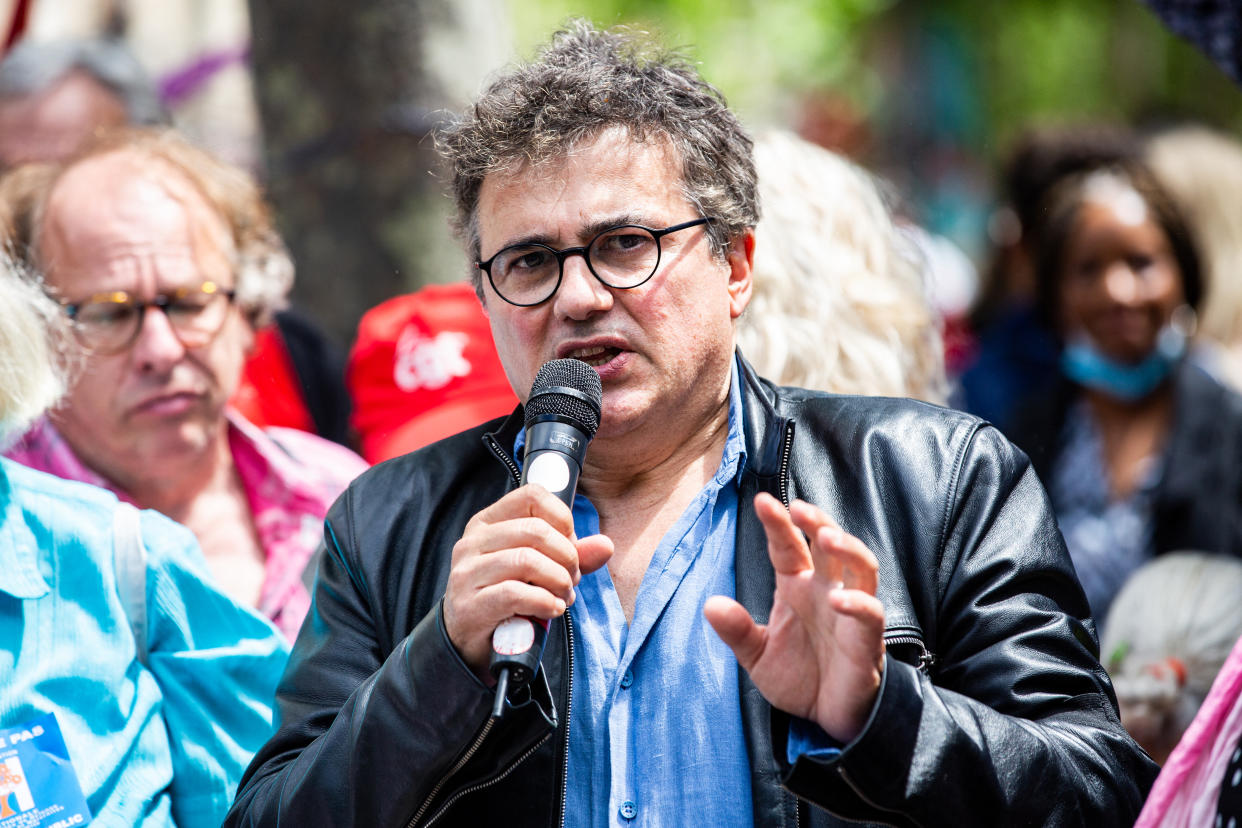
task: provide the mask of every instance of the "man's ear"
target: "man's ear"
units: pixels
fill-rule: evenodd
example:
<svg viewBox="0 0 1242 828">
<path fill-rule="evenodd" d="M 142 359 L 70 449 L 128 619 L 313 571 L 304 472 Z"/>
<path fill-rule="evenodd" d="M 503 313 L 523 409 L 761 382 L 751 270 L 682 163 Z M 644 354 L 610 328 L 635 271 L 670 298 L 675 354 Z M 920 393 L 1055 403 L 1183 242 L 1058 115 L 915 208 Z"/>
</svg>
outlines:
<svg viewBox="0 0 1242 828">
<path fill-rule="evenodd" d="M 483 311 L 484 315 L 490 318 L 490 314 L 483 280 L 482 271 L 477 271 L 478 277 L 471 275 L 471 283 L 474 289 L 475 294 Z"/>
<path fill-rule="evenodd" d="M 755 245 L 755 233 L 753 228 L 747 228 L 743 233 L 732 240 L 725 257 L 730 269 L 728 288 L 730 299 L 731 318 L 737 319 L 745 309 L 750 301 L 753 289 L 753 268 Z"/>
</svg>

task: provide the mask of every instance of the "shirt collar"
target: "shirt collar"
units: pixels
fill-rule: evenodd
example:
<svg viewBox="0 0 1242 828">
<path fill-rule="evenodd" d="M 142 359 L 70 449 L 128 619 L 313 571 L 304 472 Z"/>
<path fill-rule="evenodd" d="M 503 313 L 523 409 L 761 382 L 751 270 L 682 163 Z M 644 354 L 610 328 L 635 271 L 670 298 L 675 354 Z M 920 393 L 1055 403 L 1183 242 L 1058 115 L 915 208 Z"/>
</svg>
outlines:
<svg viewBox="0 0 1242 828">
<path fill-rule="evenodd" d="M 737 477 L 746 464 L 747 455 L 744 430 L 743 404 L 739 368 L 739 357 L 736 353 L 731 363 L 731 372 L 729 400 L 728 431 L 721 466 L 717 473 L 717 481 L 722 485 L 729 480 Z"/>
<path fill-rule="evenodd" d="M 11 462 L 0 457 L 0 591 L 19 599 L 33 599 L 43 597 L 50 592 L 49 585 L 39 570 L 38 543 L 25 518 L 22 507 L 17 501 L 8 472 Z"/>
<path fill-rule="evenodd" d="M 18 441 L 5 453 L 7 457 L 21 464 L 63 479 L 87 483 L 108 490 L 125 502 L 134 503 L 132 498 L 109 480 L 86 465 L 77 455 L 45 414 L 37 420 Z"/>
<path fill-rule="evenodd" d="M 313 489 L 305 483 L 298 462 L 266 433 L 229 406 L 225 412 L 228 428 L 229 447 L 235 467 L 250 500 L 253 511 L 258 512 L 258 505 L 276 501 L 299 501 L 317 504 L 320 500 Z"/>
</svg>

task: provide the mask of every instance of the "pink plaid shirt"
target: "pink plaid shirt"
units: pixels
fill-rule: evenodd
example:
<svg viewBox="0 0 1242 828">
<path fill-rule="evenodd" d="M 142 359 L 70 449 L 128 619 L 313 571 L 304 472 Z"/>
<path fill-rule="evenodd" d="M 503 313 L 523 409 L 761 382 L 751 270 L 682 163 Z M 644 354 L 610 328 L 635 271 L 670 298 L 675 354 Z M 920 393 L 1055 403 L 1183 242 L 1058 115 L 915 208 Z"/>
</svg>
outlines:
<svg viewBox="0 0 1242 828">
<path fill-rule="evenodd" d="M 309 608 L 310 595 L 302 577 L 322 537 L 322 522 L 328 508 L 349 482 L 368 467 L 365 461 L 349 449 L 309 433 L 283 428 L 259 429 L 234 411 L 227 411 L 230 449 L 253 516 L 258 537 L 266 556 L 265 575 L 258 607 L 290 640 L 294 639 Z M 133 503 L 129 495 L 85 465 L 51 423 L 43 417 L 6 454 L 12 460 L 59 477 L 94 484 L 113 491 L 121 499 Z"/>
</svg>

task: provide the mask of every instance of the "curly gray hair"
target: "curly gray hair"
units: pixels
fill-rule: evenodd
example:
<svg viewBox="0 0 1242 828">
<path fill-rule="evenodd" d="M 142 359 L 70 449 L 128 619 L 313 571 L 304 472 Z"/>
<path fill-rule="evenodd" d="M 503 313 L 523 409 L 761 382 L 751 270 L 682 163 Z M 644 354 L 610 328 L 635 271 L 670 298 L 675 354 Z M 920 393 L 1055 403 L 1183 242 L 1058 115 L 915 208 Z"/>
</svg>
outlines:
<svg viewBox="0 0 1242 828">
<path fill-rule="evenodd" d="M 758 223 L 759 211 L 752 140 L 719 91 L 702 79 L 688 61 L 677 53 L 661 48 L 645 33 L 622 28 L 601 31 L 585 20 L 572 20 L 556 34 L 535 61 L 517 67 L 493 81 L 467 113 L 438 134 L 438 147 L 452 168 L 452 184 L 457 213 L 453 225 L 474 260 L 481 256 L 476 214 L 481 185 L 488 175 L 509 171 L 523 164 L 538 165 L 560 157 L 611 127 L 622 127 L 635 142 L 665 141 L 680 161 L 683 193 L 702 215 L 718 219 L 709 231 L 715 254 L 723 256 L 729 242 Z M 477 289 L 482 276 L 476 269 L 472 274 Z"/>
</svg>

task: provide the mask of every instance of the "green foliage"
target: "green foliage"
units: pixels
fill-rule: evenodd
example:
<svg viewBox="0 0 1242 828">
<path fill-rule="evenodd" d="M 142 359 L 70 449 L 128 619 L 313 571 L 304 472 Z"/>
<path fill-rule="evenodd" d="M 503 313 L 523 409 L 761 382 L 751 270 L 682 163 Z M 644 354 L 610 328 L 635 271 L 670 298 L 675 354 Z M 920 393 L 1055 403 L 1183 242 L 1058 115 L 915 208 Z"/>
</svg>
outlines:
<svg viewBox="0 0 1242 828">
<path fill-rule="evenodd" d="M 853 88 L 858 93 L 866 86 L 868 73 L 861 52 L 866 28 L 896 0 L 590 0 L 512 0 L 511 11 L 519 53 L 526 56 L 563 21 L 574 16 L 586 17 L 601 25 L 623 23 L 658 32 L 663 43 L 685 48 L 703 67 L 704 75 L 722 90 L 739 110 L 771 118 L 804 91 L 829 87 Z"/>
<path fill-rule="evenodd" d="M 1242 129 L 1242 92 L 1193 48 L 1174 36 L 1137 0 L 848 0 L 510 0 L 519 54 L 527 55 L 567 18 L 584 15 L 602 25 L 625 23 L 658 31 L 664 43 L 685 46 L 706 74 L 750 121 L 791 121 L 804 95 L 827 89 L 869 114 L 892 106 L 897 87 L 911 78 L 894 74 L 891 64 L 914 61 L 913 73 L 932 74 L 926 85 L 938 99 L 958 98 L 936 117 L 954 120 L 953 133 L 976 150 L 994 154 L 1022 127 L 1037 122 L 1098 120 L 1135 122 L 1190 117 L 1236 132 Z M 944 95 L 935 91 L 940 81 L 953 89 Z M 944 100 L 921 102 L 938 108 Z"/>
<path fill-rule="evenodd" d="M 1014 132 L 1031 123 L 1105 121 L 1142 125 L 1186 118 L 1204 121 L 1234 132 L 1242 125 L 1242 92 L 1190 44 L 1173 35 L 1139 0 L 1008 0 L 1003 3 L 985 3 L 974 0 L 947 0 L 937 4 L 939 17 L 951 20 L 967 34 L 981 66 L 978 93 L 985 109 L 988 134 L 1003 145 Z"/>
</svg>

